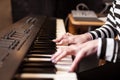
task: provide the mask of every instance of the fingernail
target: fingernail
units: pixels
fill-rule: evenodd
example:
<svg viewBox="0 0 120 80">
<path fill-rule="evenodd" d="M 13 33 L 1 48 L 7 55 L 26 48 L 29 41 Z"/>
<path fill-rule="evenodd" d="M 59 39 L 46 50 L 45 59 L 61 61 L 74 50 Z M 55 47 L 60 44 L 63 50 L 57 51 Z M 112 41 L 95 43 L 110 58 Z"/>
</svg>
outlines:
<svg viewBox="0 0 120 80">
<path fill-rule="evenodd" d="M 55 39 L 51 40 L 53 41 L 57 40 Z"/>
<path fill-rule="evenodd" d="M 50 60 L 53 62 L 51 63 L 56 63 L 56 61 L 54 60 Z"/>
<path fill-rule="evenodd" d="M 71 69 L 69 69 L 69 72 L 75 72 Z"/>
</svg>

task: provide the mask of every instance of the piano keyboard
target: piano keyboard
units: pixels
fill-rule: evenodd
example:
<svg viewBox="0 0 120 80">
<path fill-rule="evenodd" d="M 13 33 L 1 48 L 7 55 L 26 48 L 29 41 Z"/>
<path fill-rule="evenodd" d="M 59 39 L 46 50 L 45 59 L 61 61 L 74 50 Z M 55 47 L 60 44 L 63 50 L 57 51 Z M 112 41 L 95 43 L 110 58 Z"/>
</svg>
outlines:
<svg viewBox="0 0 120 80">
<path fill-rule="evenodd" d="M 56 64 L 53 64 L 50 59 L 52 55 L 56 50 L 57 47 L 63 47 L 61 46 L 57 46 L 56 48 L 56 44 L 53 42 L 51 40 L 62 35 L 66 32 L 65 29 L 64 24 L 62 19 L 49 18 L 45 16 L 41 17 L 31 16 L 33 17 L 28 17 L 14 24 L 12 29 L 8 29 L 4 31 L 3 32 L 0 36 L 0 43 L 4 44 L 0 46 L 0 51 L 2 52 L 0 55 L 4 57 L 0 57 L 0 79 L 3 80 L 77 80 L 76 74 L 74 73 L 69 73 L 68 71 L 72 62 L 72 60 L 71 56 L 66 57 Z M 57 25 L 55 28 L 52 26 Z M 7 43 L 6 41 L 7 39 Z"/>
</svg>

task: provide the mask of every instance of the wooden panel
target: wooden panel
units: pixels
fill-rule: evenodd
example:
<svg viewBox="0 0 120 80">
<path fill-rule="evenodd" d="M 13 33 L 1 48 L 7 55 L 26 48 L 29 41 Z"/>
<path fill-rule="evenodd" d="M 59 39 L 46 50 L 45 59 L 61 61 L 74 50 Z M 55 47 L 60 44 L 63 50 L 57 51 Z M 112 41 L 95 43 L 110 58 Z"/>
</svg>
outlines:
<svg viewBox="0 0 120 80">
<path fill-rule="evenodd" d="M 11 24 L 12 24 L 11 11 L 11 9 L 10 0 L 0 0 L 0 30 L 6 27 Z"/>
</svg>

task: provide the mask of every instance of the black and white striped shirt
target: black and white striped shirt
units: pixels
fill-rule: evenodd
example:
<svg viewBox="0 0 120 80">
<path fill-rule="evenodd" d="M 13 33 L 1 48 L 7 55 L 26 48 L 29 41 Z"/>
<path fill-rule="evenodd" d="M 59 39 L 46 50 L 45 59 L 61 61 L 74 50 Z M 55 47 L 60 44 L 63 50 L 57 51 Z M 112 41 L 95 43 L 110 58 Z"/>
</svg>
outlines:
<svg viewBox="0 0 120 80">
<path fill-rule="evenodd" d="M 107 20 L 103 26 L 99 28 L 94 31 L 91 31 L 90 34 L 92 35 L 93 39 L 97 39 L 99 40 L 99 44 L 97 54 L 99 58 L 104 59 L 111 62 L 120 62 L 120 0 L 115 0 L 113 3 L 112 8 L 111 6 L 110 11 L 107 17 Z M 118 36 L 118 40 L 115 39 L 116 36 Z"/>
</svg>

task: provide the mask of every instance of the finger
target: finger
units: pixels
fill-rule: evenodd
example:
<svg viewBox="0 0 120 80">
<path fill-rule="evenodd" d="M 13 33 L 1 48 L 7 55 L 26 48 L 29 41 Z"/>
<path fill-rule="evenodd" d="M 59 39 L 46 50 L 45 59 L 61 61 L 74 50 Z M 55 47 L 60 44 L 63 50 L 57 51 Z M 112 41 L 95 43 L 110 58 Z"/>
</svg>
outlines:
<svg viewBox="0 0 120 80">
<path fill-rule="evenodd" d="M 64 39 L 59 42 L 55 44 L 59 45 L 65 45 L 63 46 L 68 45 L 68 39 Z"/>
<path fill-rule="evenodd" d="M 58 38 L 52 40 L 55 42 L 60 42 L 60 41 L 68 36 L 71 36 L 73 34 L 69 33 L 65 33 L 65 34 Z"/>
<path fill-rule="evenodd" d="M 83 53 L 85 52 L 81 50 L 76 56 L 70 68 L 69 72 L 74 72 L 76 69 L 78 64 L 82 59 L 84 57 Z"/>
<path fill-rule="evenodd" d="M 63 38 L 63 36 L 60 37 L 52 40 L 54 42 L 60 42 Z"/>
<path fill-rule="evenodd" d="M 52 55 L 51 59 L 54 63 L 55 58 L 58 56 L 60 56 L 58 55 L 62 53 L 62 50 L 61 49 L 57 49 L 57 53 L 56 51 L 54 55 Z"/>
<path fill-rule="evenodd" d="M 66 35 L 71 36 L 72 36 L 72 34 L 68 32 L 67 31 Z"/>
<path fill-rule="evenodd" d="M 66 51 L 62 52 L 59 56 L 57 56 L 55 60 L 54 59 L 55 63 L 56 63 L 66 56 L 67 54 L 67 52 Z"/>
</svg>

